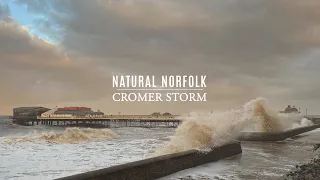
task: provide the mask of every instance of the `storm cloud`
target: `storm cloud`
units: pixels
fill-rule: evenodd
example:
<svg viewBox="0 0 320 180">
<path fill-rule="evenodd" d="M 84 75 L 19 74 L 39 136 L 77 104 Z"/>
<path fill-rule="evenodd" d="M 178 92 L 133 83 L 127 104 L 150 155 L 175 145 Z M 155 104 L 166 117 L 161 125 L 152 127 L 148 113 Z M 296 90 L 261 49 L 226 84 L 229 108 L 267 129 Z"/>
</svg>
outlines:
<svg viewBox="0 0 320 180">
<path fill-rule="evenodd" d="M 149 0 L 121 1 L 99 0 L 58 0 L 54 1 L 44 0 L 16 0 L 17 5 L 27 5 L 29 13 L 35 15 L 34 23 L 42 33 L 47 34 L 59 43 L 50 43 L 29 33 L 28 29 L 20 25 L 15 21 L 4 20 L 5 13 L 9 20 L 10 9 L 4 4 L 0 9 L 1 24 L 0 33 L 0 54 L 1 84 L 7 84 L 0 97 L 6 100 L 11 99 L 10 103 L 2 102 L 1 106 L 7 110 L 20 104 L 45 103 L 53 102 L 60 105 L 65 102 L 89 104 L 98 107 L 107 112 L 115 112 L 122 111 L 130 113 L 137 112 L 168 111 L 173 108 L 178 112 L 189 111 L 197 109 L 225 109 L 237 107 L 257 96 L 267 97 L 278 109 L 290 103 L 303 108 L 308 108 L 315 113 L 320 109 L 318 105 L 320 85 L 316 80 L 319 75 L 320 18 L 320 2 L 316 0 L 301 1 L 297 0 L 260 0 L 227 0 L 215 1 L 167 0 L 161 1 Z M 110 100 L 111 85 L 110 78 L 112 73 L 157 74 L 206 74 L 209 86 L 206 90 L 209 102 L 203 103 L 158 103 L 133 105 L 132 103 L 118 104 Z M 20 98 L 29 93 L 28 98 Z"/>
</svg>

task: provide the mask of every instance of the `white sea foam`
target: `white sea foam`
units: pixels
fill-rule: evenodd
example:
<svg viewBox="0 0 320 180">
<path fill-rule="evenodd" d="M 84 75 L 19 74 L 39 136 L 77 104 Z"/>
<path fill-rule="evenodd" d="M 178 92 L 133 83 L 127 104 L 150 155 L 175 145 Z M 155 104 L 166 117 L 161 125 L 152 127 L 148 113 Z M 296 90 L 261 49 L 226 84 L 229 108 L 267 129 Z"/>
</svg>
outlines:
<svg viewBox="0 0 320 180">
<path fill-rule="evenodd" d="M 263 98 L 257 98 L 245 103 L 242 110 L 233 110 L 224 112 L 202 113 L 198 112 L 191 113 L 188 115 L 182 116 L 183 122 L 176 130 L 175 135 L 171 139 L 166 146 L 160 148 L 154 153 L 157 155 L 172 153 L 193 149 L 206 150 L 225 144 L 232 141 L 236 140 L 243 131 L 264 132 L 277 132 L 296 127 L 311 125 L 313 123 L 299 115 L 289 114 L 282 114 L 276 111 L 270 109 L 267 105 L 267 100 Z"/>
<path fill-rule="evenodd" d="M 83 128 L 79 128 L 74 127 L 70 128 L 66 128 L 64 131 L 60 132 L 56 132 L 52 131 L 48 132 L 44 132 L 39 134 L 31 133 L 34 135 L 30 135 L 23 137 L 6 137 L 4 141 L 6 143 L 11 143 L 26 142 L 43 141 L 53 143 L 77 143 L 82 142 L 93 141 L 101 139 L 112 139 L 117 137 L 117 134 L 112 131 L 108 129 L 99 129 Z"/>
</svg>

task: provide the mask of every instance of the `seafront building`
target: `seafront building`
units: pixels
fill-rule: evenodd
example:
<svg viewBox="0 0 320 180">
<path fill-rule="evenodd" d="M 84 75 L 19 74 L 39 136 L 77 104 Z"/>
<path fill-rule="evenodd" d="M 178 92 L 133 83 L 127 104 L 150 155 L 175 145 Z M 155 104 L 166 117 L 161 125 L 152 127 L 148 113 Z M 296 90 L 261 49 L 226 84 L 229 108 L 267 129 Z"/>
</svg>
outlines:
<svg viewBox="0 0 320 180">
<path fill-rule="evenodd" d="M 288 105 L 285 109 L 284 111 L 279 111 L 282 113 L 300 113 L 300 107 L 299 110 L 294 106 L 291 107 L 291 105 Z"/>
<path fill-rule="evenodd" d="M 286 113 L 300 113 L 296 107 L 295 106 L 291 107 L 289 104 L 288 106 L 285 110 Z"/>
<path fill-rule="evenodd" d="M 45 112 L 46 112 L 50 110 L 49 108 L 41 107 L 42 106 L 39 106 L 35 107 L 21 107 L 15 108 L 13 109 L 13 113 L 12 120 L 13 118 L 13 123 L 24 125 L 26 125 L 25 122 L 28 121 L 38 119 L 36 118 Z"/>
<path fill-rule="evenodd" d="M 14 108 L 13 111 L 13 116 L 12 118 L 14 123 L 22 125 L 29 125 L 24 122 L 29 121 L 36 121 L 39 116 L 60 116 L 58 115 L 67 116 L 76 116 L 97 115 L 104 115 L 104 113 L 99 111 L 95 112 L 90 109 L 92 108 L 82 107 L 71 107 L 57 108 L 51 109 L 39 106 L 40 107 L 22 107 Z"/>
<path fill-rule="evenodd" d="M 104 115 L 104 113 L 99 110 L 96 112 L 94 112 L 91 108 L 85 107 L 66 107 L 62 108 L 55 108 L 42 114 L 42 116 L 49 116 L 54 115 L 52 116 L 59 115 L 63 115 L 78 116 L 95 115 Z"/>
<path fill-rule="evenodd" d="M 16 117 L 31 117 L 41 115 L 41 114 L 50 110 L 49 108 L 42 107 L 38 106 L 40 107 L 22 107 L 14 108 L 13 111 L 13 116 Z"/>
</svg>

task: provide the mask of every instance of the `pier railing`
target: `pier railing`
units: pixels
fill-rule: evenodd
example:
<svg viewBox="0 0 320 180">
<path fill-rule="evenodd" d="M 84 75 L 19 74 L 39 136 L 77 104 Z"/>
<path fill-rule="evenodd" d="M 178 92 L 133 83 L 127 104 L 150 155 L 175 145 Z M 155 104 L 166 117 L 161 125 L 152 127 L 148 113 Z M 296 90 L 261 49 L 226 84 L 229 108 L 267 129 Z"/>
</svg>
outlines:
<svg viewBox="0 0 320 180">
<path fill-rule="evenodd" d="M 43 115 L 39 116 L 33 119 L 20 119 L 14 123 L 18 124 L 25 125 L 38 125 L 65 126 L 70 126 L 93 127 L 105 127 L 109 128 L 118 127 L 176 127 L 180 124 L 181 120 L 178 115 L 171 115 L 167 116 L 163 115 L 107 115 L 83 115 L 85 116 L 77 115 L 68 115 L 51 114 L 47 115 Z"/>
<path fill-rule="evenodd" d="M 88 120 L 92 119 L 97 120 L 158 120 L 162 121 L 167 120 L 180 120 L 179 116 L 177 115 L 164 116 L 162 115 L 157 116 L 149 115 L 88 115 L 84 116 L 68 115 L 43 115 L 37 117 L 38 120 L 42 120 L 59 119 L 81 120 Z"/>
</svg>

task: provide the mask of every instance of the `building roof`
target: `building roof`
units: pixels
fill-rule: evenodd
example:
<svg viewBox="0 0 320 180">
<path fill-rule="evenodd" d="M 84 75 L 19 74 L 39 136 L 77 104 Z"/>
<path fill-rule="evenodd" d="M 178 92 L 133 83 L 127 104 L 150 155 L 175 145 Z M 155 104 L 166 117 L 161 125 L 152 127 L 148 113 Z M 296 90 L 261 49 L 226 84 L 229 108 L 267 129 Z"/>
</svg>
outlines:
<svg viewBox="0 0 320 180">
<path fill-rule="evenodd" d="M 91 110 L 91 108 L 85 107 L 65 107 L 63 108 L 58 108 L 59 111 L 80 111 Z"/>
<path fill-rule="evenodd" d="M 172 114 L 167 112 L 162 114 L 165 116 L 171 116 Z"/>
<path fill-rule="evenodd" d="M 286 107 L 284 112 L 287 113 L 298 112 L 298 111 L 297 107 L 296 109 L 294 105 L 292 108 L 289 104 L 287 108 Z"/>
<path fill-rule="evenodd" d="M 65 114 L 80 115 L 102 115 L 105 113 L 98 111 L 99 112 L 95 112 L 91 110 L 59 110 L 59 109 L 53 112 L 55 113 L 52 114 Z"/>
<path fill-rule="evenodd" d="M 51 109 L 39 106 L 36 106 L 32 107 L 23 107 L 13 108 L 13 110 L 35 110 L 40 109 L 49 110 Z"/>
<path fill-rule="evenodd" d="M 43 115 L 55 114 L 53 113 L 58 110 L 56 109 L 58 108 L 53 108 L 55 109 L 52 109 L 43 113 Z"/>
<path fill-rule="evenodd" d="M 45 107 L 37 106 L 33 106 L 29 107 L 18 107 L 13 109 L 34 109 L 43 108 Z"/>
<path fill-rule="evenodd" d="M 161 115 L 161 113 L 159 112 L 155 112 L 150 115 Z"/>
</svg>

